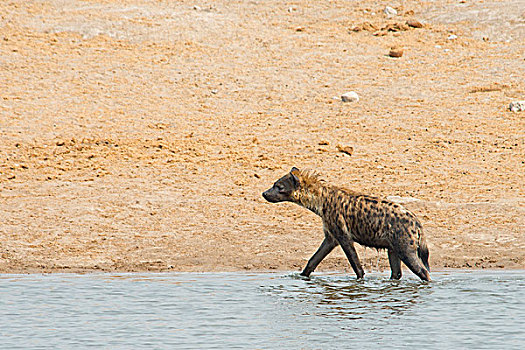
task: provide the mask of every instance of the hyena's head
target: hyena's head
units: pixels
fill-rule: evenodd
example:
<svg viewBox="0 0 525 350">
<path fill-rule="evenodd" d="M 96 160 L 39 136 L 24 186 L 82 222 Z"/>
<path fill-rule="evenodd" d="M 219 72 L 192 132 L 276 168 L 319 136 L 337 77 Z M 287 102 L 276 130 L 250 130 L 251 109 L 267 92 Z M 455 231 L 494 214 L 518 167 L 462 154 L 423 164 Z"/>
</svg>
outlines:
<svg viewBox="0 0 525 350">
<path fill-rule="evenodd" d="M 299 173 L 299 169 L 293 167 L 290 172 L 275 182 L 273 186 L 262 194 L 264 198 L 268 201 L 272 203 L 287 201 L 293 201 L 293 193 L 298 189 L 300 185 L 300 181 L 298 177 Z"/>
</svg>

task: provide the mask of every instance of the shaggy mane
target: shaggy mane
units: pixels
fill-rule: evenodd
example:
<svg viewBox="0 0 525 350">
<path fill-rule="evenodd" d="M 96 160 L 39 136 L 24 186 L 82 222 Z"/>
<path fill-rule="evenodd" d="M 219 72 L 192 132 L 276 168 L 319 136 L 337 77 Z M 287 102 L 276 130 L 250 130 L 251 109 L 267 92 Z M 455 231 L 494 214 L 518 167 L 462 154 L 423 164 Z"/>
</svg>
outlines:
<svg viewBox="0 0 525 350">
<path fill-rule="evenodd" d="M 325 180 L 321 178 L 321 175 L 317 172 L 313 170 L 309 169 L 304 169 L 306 170 L 299 170 L 298 172 L 294 172 L 295 175 L 298 175 L 301 180 L 302 183 L 306 186 L 308 186 L 319 183 L 325 183 Z"/>
</svg>

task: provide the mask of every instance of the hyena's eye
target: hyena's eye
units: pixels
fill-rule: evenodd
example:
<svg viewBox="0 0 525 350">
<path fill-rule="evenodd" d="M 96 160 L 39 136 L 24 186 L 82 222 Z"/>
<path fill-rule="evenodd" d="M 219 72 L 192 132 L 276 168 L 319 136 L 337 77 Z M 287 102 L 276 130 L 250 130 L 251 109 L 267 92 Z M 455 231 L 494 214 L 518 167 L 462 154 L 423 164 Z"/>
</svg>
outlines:
<svg viewBox="0 0 525 350">
<path fill-rule="evenodd" d="M 276 186 L 277 188 L 280 192 L 284 191 L 284 186 L 281 184 L 280 184 Z"/>
</svg>

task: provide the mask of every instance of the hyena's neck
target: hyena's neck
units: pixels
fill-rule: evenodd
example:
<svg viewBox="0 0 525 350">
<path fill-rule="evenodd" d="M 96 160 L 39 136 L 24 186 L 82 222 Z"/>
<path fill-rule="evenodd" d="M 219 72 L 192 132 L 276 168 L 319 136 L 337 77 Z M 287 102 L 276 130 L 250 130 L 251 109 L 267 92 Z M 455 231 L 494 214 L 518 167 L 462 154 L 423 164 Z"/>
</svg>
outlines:
<svg viewBox="0 0 525 350">
<path fill-rule="evenodd" d="M 327 205 L 329 205 L 327 199 L 330 198 L 330 194 L 333 190 L 332 186 L 328 186 L 321 182 L 317 182 L 313 183 L 310 183 L 301 187 L 295 194 L 295 199 L 296 203 L 308 209 L 318 215 L 322 217 L 323 216 L 323 212 Z"/>
<path fill-rule="evenodd" d="M 327 212 L 332 212 L 344 203 L 349 206 L 355 205 L 355 200 L 363 195 L 361 193 L 348 189 L 336 186 L 329 185 L 316 177 L 312 177 L 307 174 L 306 180 L 304 176 L 302 179 L 300 188 L 293 194 L 293 201 L 298 204 L 308 209 L 323 218 Z"/>
</svg>

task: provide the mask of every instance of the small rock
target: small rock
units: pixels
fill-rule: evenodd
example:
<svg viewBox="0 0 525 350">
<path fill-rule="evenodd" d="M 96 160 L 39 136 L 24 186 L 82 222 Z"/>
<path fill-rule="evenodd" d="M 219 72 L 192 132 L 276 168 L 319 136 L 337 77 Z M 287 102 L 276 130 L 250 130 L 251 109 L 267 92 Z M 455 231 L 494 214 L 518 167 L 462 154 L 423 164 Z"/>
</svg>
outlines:
<svg viewBox="0 0 525 350">
<path fill-rule="evenodd" d="M 414 19 L 409 19 L 411 20 L 407 20 L 406 23 L 409 27 L 418 28 L 422 28 L 423 26 L 424 25 L 420 22 Z"/>
<path fill-rule="evenodd" d="M 65 144 L 65 142 L 61 140 L 60 140 L 56 142 L 56 146 L 64 146 Z"/>
<path fill-rule="evenodd" d="M 324 140 L 322 140 L 317 144 L 320 145 L 329 145 L 329 142 Z"/>
<path fill-rule="evenodd" d="M 458 38 L 457 36 L 458 35 L 452 34 L 446 39 L 450 40 L 454 40 Z"/>
<path fill-rule="evenodd" d="M 344 102 L 357 102 L 359 101 L 359 97 L 357 93 L 353 91 L 351 91 L 346 93 L 341 96 L 341 100 Z"/>
<path fill-rule="evenodd" d="M 217 94 L 218 92 L 218 90 L 216 89 L 214 89 L 212 90 L 211 91 L 212 94 Z"/>
<path fill-rule="evenodd" d="M 393 8 L 387 5 L 383 11 L 388 17 L 390 17 L 394 16 L 398 14 L 397 12 L 398 11 Z"/>
<path fill-rule="evenodd" d="M 336 146 L 338 151 L 346 154 L 350 156 L 352 155 L 353 151 L 353 147 L 349 146 L 344 146 L 338 145 Z"/>
<path fill-rule="evenodd" d="M 389 54 L 390 57 L 398 58 L 403 56 L 403 49 L 401 48 L 394 47 L 390 49 Z"/>
<path fill-rule="evenodd" d="M 516 101 L 510 103 L 509 108 L 510 111 L 515 112 L 525 111 L 525 101 Z"/>
<path fill-rule="evenodd" d="M 194 5 L 193 8 L 193 10 L 199 11 L 203 9 L 199 6 L 198 5 Z"/>
<path fill-rule="evenodd" d="M 304 30 L 304 28 L 300 26 L 298 27 L 296 27 L 295 30 L 297 32 L 303 32 Z"/>
</svg>

